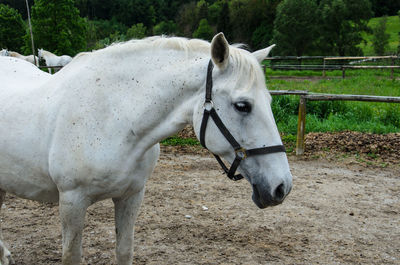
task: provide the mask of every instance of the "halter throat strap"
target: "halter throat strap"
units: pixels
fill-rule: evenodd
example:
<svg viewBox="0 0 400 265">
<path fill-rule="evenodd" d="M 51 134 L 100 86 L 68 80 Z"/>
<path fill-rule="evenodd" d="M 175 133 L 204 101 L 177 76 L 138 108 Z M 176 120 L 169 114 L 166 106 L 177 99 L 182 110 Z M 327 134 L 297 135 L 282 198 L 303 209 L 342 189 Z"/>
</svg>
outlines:
<svg viewBox="0 0 400 265">
<path fill-rule="evenodd" d="M 261 155 L 280 152 L 286 152 L 285 147 L 282 145 L 269 146 L 269 147 L 256 148 L 247 150 L 240 145 L 226 127 L 215 110 L 214 105 L 212 99 L 212 90 L 213 84 L 212 77 L 212 73 L 214 65 L 210 59 L 207 70 L 206 86 L 205 101 L 203 105 L 204 111 L 201 125 L 200 130 L 200 142 L 203 147 L 207 149 L 205 142 L 205 136 L 208 122 L 210 115 L 219 130 L 224 136 L 234 149 L 235 154 L 235 158 L 230 168 L 227 167 L 219 156 L 215 154 L 213 154 L 220 165 L 229 178 L 234 181 L 239 180 L 244 177 L 240 174 L 234 175 L 241 161 L 245 159 L 250 156 Z"/>
</svg>

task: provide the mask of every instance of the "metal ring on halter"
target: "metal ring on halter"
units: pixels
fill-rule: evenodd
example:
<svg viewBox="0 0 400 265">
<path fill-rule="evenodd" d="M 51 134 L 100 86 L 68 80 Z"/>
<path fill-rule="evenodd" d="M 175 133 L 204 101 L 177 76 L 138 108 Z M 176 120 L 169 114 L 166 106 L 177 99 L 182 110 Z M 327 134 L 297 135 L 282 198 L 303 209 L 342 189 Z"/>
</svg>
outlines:
<svg viewBox="0 0 400 265">
<path fill-rule="evenodd" d="M 236 156 L 242 159 L 246 159 L 247 157 L 246 149 L 242 147 L 241 147 L 235 150 L 235 152 Z"/>
<path fill-rule="evenodd" d="M 208 100 L 210 101 L 205 101 L 203 104 L 203 108 L 208 111 L 209 111 L 214 108 L 214 104 L 212 100 Z"/>
</svg>

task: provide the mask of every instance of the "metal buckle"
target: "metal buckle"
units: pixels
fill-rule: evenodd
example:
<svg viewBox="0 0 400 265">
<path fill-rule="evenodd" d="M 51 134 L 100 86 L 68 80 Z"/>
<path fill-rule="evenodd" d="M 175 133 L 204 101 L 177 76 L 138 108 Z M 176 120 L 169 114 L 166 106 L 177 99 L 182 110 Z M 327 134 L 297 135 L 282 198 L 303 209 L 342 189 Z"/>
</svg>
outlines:
<svg viewBox="0 0 400 265">
<path fill-rule="evenodd" d="M 209 111 L 214 108 L 214 104 L 212 100 L 208 101 L 205 101 L 203 104 L 203 108 L 208 111 Z"/>
<path fill-rule="evenodd" d="M 247 157 L 246 149 L 242 147 L 241 147 L 235 150 L 235 152 L 236 156 L 242 159 L 246 159 Z"/>
</svg>

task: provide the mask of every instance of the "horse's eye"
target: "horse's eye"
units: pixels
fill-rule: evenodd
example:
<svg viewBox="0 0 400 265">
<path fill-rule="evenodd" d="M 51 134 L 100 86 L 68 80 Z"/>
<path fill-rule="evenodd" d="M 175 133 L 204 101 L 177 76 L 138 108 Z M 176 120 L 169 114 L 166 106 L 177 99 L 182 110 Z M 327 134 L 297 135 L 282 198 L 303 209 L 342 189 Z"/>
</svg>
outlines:
<svg viewBox="0 0 400 265">
<path fill-rule="evenodd" d="M 246 113 L 250 113 L 251 111 L 251 104 L 247 102 L 243 101 L 238 102 L 234 103 L 234 105 L 237 111 Z"/>
</svg>

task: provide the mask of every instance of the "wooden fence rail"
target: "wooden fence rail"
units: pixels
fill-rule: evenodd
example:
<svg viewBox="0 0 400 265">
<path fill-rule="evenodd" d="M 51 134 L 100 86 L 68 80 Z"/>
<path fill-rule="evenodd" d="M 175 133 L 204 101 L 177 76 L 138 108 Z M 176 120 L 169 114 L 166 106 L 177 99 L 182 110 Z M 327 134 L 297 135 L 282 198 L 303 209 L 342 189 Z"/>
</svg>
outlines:
<svg viewBox="0 0 400 265">
<path fill-rule="evenodd" d="M 345 73 L 346 69 L 391 69 L 391 79 L 395 78 L 394 77 L 394 69 L 400 69 L 400 66 L 393 66 L 395 65 L 387 66 L 351 66 L 346 65 L 342 66 L 342 76 L 343 80 L 345 77 Z"/>
<path fill-rule="evenodd" d="M 268 67 L 272 69 L 291 70 L 322 70 L 322 76 L 325 77 L 326 75 L 326 71 L 338 70 L 342 70 L 342 77 L 345 78 L 345 73 L 346 69 L 391 69 L 391 78 L 394 79 L 394 69 L 400 68 L 400 66 L 395 66 L 395 61 L 400 59 L 400 56 L 353 56 L 349 57 L 317 56 L 277 56 L 273 57 L 268 57 L 264 60 L 271 62 L 269 66 L 264 66 L 265 68 Z M 333 61 L 358 60 L 360 61 L 355 63 L 361 63 L 370 61 L 381 60 L 387 60 L 390 59 L 390 65 L 383 65 L 379 66 L 373 65 L 366 66 L 343 64 L 345 63 L 334 64 L 330 63 Z M 284 64 L 273 64 L 274 61 L 285 61 L 297 61 L 299 64 L 292 64 L 288 63 Z M 302 63 L 309 60 L 320 61 L 321 64 L 315 64 Z"/>
<path fill-rule="evenodd" d="M 306 115 L 306 105 L 307 101 L 332 101 L 336 100 L 349 101 L 360 101 L 375 102 L 396 103 L 400 103 L 400 97 L 379 96 L 363 95 L 357 95 L 335 94 L 309 93 L 308 91 L 290 90 L 270 90 L 270 95 L 296 95 L 300 96 L 300 100 L 298 116 L 297 136 L 296 145 L 296 155 L 300 155 L 304 154 L 305 146 L 305 137 Z"/>
</svg>

